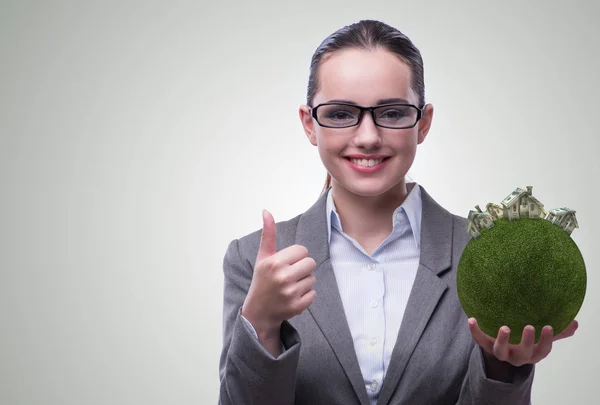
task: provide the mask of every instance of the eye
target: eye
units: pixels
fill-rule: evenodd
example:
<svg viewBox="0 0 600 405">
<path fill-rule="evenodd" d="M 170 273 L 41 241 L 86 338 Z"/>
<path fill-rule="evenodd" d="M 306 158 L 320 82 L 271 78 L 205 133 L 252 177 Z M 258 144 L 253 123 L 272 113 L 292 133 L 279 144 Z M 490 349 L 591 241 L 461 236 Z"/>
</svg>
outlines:
<svg viewBox="0 0 600 405">
<path fill-rule="evenodd" d="M 337 109 L 339 110 L 335 110 L 329 111 L 327 112 L 324 118 L 331 121 L 345 121 L 352 120 L 356 119 L 356 115 L 354 112 L 347 110 L 341 110 Z"/>
<path fill-rule="evenodd" d="M 381 119 L 390 120 L 399 120 L 407 116 L 408 115 L 406 110 L 401 108 L 388 108 L 378 113 L 378 117 Z"/>
</svg>

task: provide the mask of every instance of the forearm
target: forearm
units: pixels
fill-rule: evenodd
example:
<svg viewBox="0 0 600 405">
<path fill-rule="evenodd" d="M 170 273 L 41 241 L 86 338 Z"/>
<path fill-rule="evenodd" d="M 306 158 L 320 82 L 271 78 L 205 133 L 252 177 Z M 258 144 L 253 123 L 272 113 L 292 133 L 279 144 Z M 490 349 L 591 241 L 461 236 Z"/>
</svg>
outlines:
<svg viewBox="0 0 600 405">
<path fill-rule="evenodd" d="M 261 344 L 274 358 L 278 358 L 285 350 L 281 340 L 281 322 L 270 323 L 266 322 L 258 322 L 259 317 L 252 310 L 251 305 L 246 305 L 246 301 L 241 310 L 241 318 L 254 336 Z"/>
<path fill-rule="evenodd" d="M 224 261 L 223 345 L 219 366 L 220 386 L 219 405 L 293 405 L 295 391 L 296 373 L 300 350 L 300 338 L 297 332 L 287 321 L 280 326 L 279 344 L 285 344 L 285 352 L 276 357 L 267 351 L 244 323 L 240 309 L 247 294 L 252 276 L 252 270 L 240 254 L 237 241 L 232 241 L 227 250 Z"/>
<path fill-rule="evenodd" d="M 506 362 L 502 361 L 498 359 L 493 355 L 484 350 L 481 350 L 483 356 L 484 364 L 484 370 L 486 375 L 489 379 L 506 383 L 512 383 L 516 371 L 516 367 Z"/>
<path fill-rule="evenodd" d="M 223 362 L 221 370 L 220 405 L 237 405 L 241 404 L 256 405 L 292 405 L 294 401 L 296 374 L 299 355 L 300 341 L 298 334 L 287 322 L 282 325 L 282 334 L 277 343 L 280 351 L 284 339 L 286 346 L 286 351 L 277 357 L 273 356 L 249 331 L 240 315 L 233 329 L 232 339 Z"/>
<path fill-rule="evenodd" d="M 492 362 L 488 365 L 484 359 L 484 351 L 476 344 L 470 356 L 468 369 L 463 382 L 459 399 L 456 405 L 477 405 L 481 404 L 498 405 L 531 405 L 531 389 L 535 370 L 533 364 L 520 367 L 505 367 L 506 365 Z"/>
</svg>

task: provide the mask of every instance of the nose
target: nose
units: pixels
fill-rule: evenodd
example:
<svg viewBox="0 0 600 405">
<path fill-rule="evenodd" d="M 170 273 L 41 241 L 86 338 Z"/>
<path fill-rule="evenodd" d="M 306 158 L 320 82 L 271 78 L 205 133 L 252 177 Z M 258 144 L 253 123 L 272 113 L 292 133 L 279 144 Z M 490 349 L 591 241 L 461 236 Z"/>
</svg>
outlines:
<svg viewBox="0 0 600 405">
<path fill-rule="evenodd" d="M 367 149 L 371 149 L 379 147 L 381 144 L 380 128 L 375 125 L 373 118 L 371 113 L 365 111 L 359 124 L 356 128 L 354 140 L 357 147 L 361 147 Z"/>
</svg>

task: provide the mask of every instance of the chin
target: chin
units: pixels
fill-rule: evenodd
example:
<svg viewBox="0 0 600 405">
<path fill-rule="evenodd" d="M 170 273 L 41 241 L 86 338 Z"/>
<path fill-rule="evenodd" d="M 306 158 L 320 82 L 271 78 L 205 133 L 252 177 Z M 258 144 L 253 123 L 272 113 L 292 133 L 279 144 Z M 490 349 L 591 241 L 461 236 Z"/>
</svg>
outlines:
<svg viewBox="0 0 600 405">
<path fill-rule="evenodd" d="M 391 190 L 403 184 L 403 178 L 385 181 L 380 181 L 369 179 L 365 179 L 365 181 L 355 182 L 351 184 L 347 184 L 339 183 L 342 187 L 351 193 L 357 195 L 364 197 L 374 197 L 382 195 Z"/>
</svg>

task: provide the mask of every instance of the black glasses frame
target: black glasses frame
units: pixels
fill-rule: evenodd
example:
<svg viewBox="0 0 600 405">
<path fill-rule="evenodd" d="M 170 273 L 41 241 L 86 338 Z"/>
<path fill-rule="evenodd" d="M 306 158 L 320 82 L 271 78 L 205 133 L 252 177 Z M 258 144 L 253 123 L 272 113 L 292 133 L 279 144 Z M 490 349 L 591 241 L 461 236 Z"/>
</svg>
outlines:
<svg viewBox="0 0 600 405">
<path fill-rule="evenodd" d="M 357 126 L 361 123 L 364 111 L 369 111 L 371 114 L 375 125 L 381 127 L 391 129 L 406 129 L 414 127 L 422 117 L 423 111 L 422 109 L 412 104 L 396 103 L 383 104 L 370 107 L 365 107 L 350 103 L 338 102 L 328 102 L 326 103 L 322 103 L 314 107 L 309 107 L 311 111 L 311 115 L 317 122 L 320 126 L 328 128 L 334 128 L 338 129 L 343 128 L 347 128 Z M 343 105 L 353 107 L 360 110 L 357 123 L 351 125 L 341 126 L 333 126 L 322 124 L 319 120 L 317 114 L 318 107 L 327 105 Z M 375 115 L 374 110 L 384 107 L 388 107 L 390 106 L 404 106 L 411 107 L 417 110 L 417 117 L 415 122 L 412 126 L 398 127 L 392 127 L 378 124 Z"/>
</svg>

